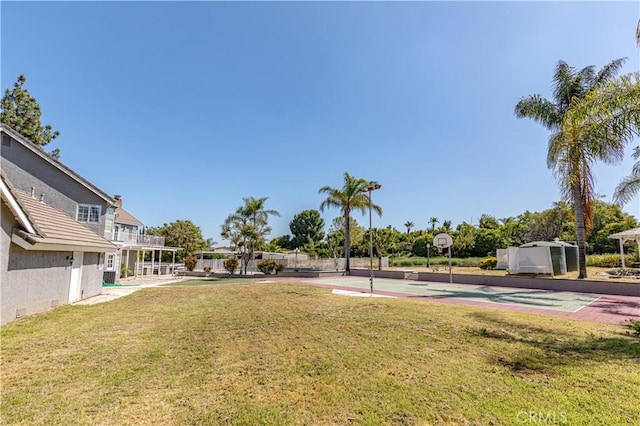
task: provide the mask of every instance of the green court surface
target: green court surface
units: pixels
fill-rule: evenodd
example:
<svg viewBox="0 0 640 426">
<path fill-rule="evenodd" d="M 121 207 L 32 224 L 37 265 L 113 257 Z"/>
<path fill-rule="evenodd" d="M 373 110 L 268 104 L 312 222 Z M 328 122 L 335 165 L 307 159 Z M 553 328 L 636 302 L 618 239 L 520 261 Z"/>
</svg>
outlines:
<svg viewBox="0 0 640 426">
<path fill-rule="evenodd" d="M 403 296 L 416 297 L 447 298 L 468 300 L 478 302 L 503 304 L 568 312 L 576 312 L 591 303 L 598 299 L 598 297 L 575 293 L 559 292 L 544 290 L 535 290 L 474 285 L 410 281 L 404 280 L 382 279 L 375 278 L 374 283 L 374 291 L 401 293 Z M 368 292 L 370 288 L 369 278 L 341 278 L 339 279 L 322 279 L 313 281 L 334 286 L 338 288 L 356 288 Z"/>
</svg>

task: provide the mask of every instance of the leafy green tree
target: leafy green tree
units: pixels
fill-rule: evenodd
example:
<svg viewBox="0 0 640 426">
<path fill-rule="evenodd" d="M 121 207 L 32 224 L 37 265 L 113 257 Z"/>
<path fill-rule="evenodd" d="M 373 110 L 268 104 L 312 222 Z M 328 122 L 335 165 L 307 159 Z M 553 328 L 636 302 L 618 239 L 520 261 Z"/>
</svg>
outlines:
<svg viewBox="0 0 640 426">
<path fill-rule="evenodd" d="M 533 214 L 527 211 L 516 219 L 512 217 L 501 219 L 503 224 L 499 229 L 503 240 L 504 240 L 507 247 L 512 246 L 518 246 L 526 243 L 525 236 L 527 229 L 528 217 Z"/>
<path fill-rule="evenodd" d="M 183 251 L 176 252 L 176 259 L 181 261 L 187 256 L 201 250 L 208 250 L 208 245 L 202 234 L 201 229 L 189 220 L 177 220 L 168 224 L 166 223 L 161 227 L 153 227 L 147 228 L 146 233 L 150 235 L 164 236 L 166 246 L 183 248 Z"/>
<path fill-rule="evenodd" d="M 478 227 L 482 229 L 497 229 L 501 226 L 500 225 L 497 219 L 494 217 L 490 215 L 486 214 L 482 214 L 480 217 Z"/>
<path fill-rule="evenodd" d="M 411 254 L 415 256 L 426 257 L 427 255 L 427 245 L 433 246 L 433 242 L 434 234 L 426 233 L 418 237 L 414 240 L 411 251 Z M 432 250 L 431 253 L 435 253 Z M 431 249 L 434 250 L 435 248 Z"/>
<path fill-rule="evenodd" d="M 453 236 L 453 240 L 454 244 L 452 253 L 457 257 L 468 257 L 472 254 L 475 244 L 475 236 L 476 230 L 474 226 L 465 222 L 457 226 L 457 234 Z"/>
<path fill-rule="evenodd" d="M 478 257 L 495 256 L 497 249 L 507 248 L 507 243 L 504 239 L 502 234 L 499 229 L 491 228 L 480 228 L 475 231 L 474 240 L 474 246 L 472 252 L 473 255 Z"/>
<path fill-rule="evenodd" d="M 265 204 L 268 197 L 256 198 L 251 197 L 247 198 L 243 198 L 244 204 L 236 209 L 235 213 L 229 215 L 222 226 L 221 232 L 221 236 L 229 241 L 241 250 L 244 269 L 246 275 L 249 260 L 254 259 L 256 250 L 265 243 L 265 237 L 270 233 L 271 228 L 268 224 L 268 220 L 270 216 L 279 216 L 278 211 L 265 209 Z"/>
<path fill-rule="evenodd" d="M 339 189 L 328 186 L 320 188 L 319 193 L 327 195 L 327 198 L 320 204 L 320 210 L 323 211 L 327 208 L 334 207 L 340 209 L 344 219 L 345 232 L 344 247 L 344 251 L 346 263 L 346 271 L 350 271 L 350 262 L 349 262 L 351 247 L 350 219 L 352 210 L 360 210 L 364 215 L 369 207 L 369 197 L 366 191 L 369 186 L 376 183 L 359 178 L 356 178 L 345 172 L 343 187 Z M 371 207 L 380 217 L 382 214 L 382 208 L 373 202 Z"/>
<path fill-rule="evenodd" d="M 595 137 L 595 131 L 587 132 L 587 123 L 576 118 L 566 122 L 568 112 L 583 98 L 603 84 L 613 79 L 624 63 L 625 58 L 612 61 L 597 73 L 594 66 L 588 66 L 578 71 L 563 61 L 558 62 L 553 79 L 554 84 L 553 101 L 548 100 L 537 94 L 531 95 L 520 100 L 515 107 L 515 116 L 531 118 L 546 127 L 551 133 L 549 140 L 547 163 L 557 178 L 564 198 L 572 202 L 576 228 L 579 257 L 579 279 L 587 278 L 586 261 L 586 238 L 590 229 L 593 216 L 593 205 L 594 197 L 592 164 L 597 160 L 612 162 L 621 158 L 625 141 L 623 135 L 610 133 L 606 138 Z"/>
<path fill-rule="evenodd" d="M 344 256 L 345 231 L 344 218 L 342 215 L 333 219 L 328 232 L 326 239 L 328 247 L 331 252 L 333 257 L 336 258 Z M 349 228 L 351 245 L 349 249 L 353 252 L 352 246 L 358 246 L 363 244 L 365 232 L 355 219 L 351 217 Z M 368 253 L 368 249 L 364 250 L 366 251 L 360 250 L 361 253 L 365 252 Z"/>
<path fill-rule="evenodd" d="M 294 247 L 301 247 L 311 241 L 316 243 L 322 241 L 325 235 L 324 230 L 325 223 L 317 210 L 305 210 L 295 215 L 290 223 L 289 227 L 293 236 L 293 243 Z"/>
<path fill-rule="evenodd" d="M 575 235 L 573 224 L 573 215 L 571 207 L 567 202 L 556 202 L 551 209 L 544 210 L 543 212 L 532 214 L 528 221 L 525 236 L 525 242 L 538 241 L 552 241 L 557 238 L 564 240 L 568 239 L 573 240 L 570 236 Z"/>
<path fill-rule="evenodd" d="M 41 122 L 41 112 L 39 104 L 36 99 L 29 94 L 28 90 L 23 87 L 26 81 L 25 75 L 20 75 L 11 90 L 7 89 L 0 103 L 1 107 L 0 118 L 1 122 L 11 127 L 36 145 L 41 148 L 49 143 L 59 135 L 59 132 L 53 130 L 51 125 L 47 125 L 43 126 Z M 56 158 L 59 158 L 59 150 L 57 149 L 50 154 Z"/>
<path fill-rule="evenodd" d="M 270 243 L 279 247 L 282 249 L 287 250 L 293 250 L 295 247 L 292 237 L 289 235 L 284 235 L 273 238 Z"/>
<path fill-rule="evenodd" d="M 636 227 L 637 223 L 634 217 L 622 211 L 618 205 L 598 200 L 594 204 L 594 215 L 593 228 L 587 240 L 587 253 L 592 254 L 615 253 L 619 251 L 619 244 L 618 240 L 608 238 L 609 235 Z"/>
</svg>

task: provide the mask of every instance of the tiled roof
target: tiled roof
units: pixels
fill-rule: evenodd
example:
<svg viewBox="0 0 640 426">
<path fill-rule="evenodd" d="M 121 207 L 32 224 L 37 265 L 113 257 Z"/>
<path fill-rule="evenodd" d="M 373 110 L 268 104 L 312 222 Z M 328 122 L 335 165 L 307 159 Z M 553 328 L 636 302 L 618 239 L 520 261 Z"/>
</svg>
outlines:
<svg viewBox="0 0 640 426">
<path fill-rule="evenodd" d="M 143 224 L 129 213 L 121 207 L 116 207 L 115 210 L 116 217 L 114 218 L 115 223 L 119 223 L 137 226 L 142 226 Z"/>
<path fill-rule="evenodd" d="M 40 243 L 66 245 L 83 247 L 101 248 L 115 251 L 117 247 L 93 231 L 79 223 L 63 212 L 31 196 L 27 192 L 14 188 L 13 192 L 25 212 L 38 231 L 38 235 L 24 233 L 22 231 L 21 236 L 26 239 L 32 244 Z"/>
</svg>

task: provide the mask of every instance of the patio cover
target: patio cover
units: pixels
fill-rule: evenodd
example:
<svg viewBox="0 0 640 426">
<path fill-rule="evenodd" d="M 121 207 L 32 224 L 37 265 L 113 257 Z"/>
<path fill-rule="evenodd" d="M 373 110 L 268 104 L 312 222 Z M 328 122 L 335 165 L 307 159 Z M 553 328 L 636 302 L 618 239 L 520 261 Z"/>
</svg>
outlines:
<svg viewBox="0 0 640 426">
<path fill-rule="evenodd" d="M 632 229 L 609 235 L 608 238 L 615 239 L 619 240 L 620 251 L 622 262 L 622 269 L 626 269 L 624 254 L 624 243 L 627 241 L 635 241 L 638 245 L 640 251 L 640 227 Z"/>
</svg>

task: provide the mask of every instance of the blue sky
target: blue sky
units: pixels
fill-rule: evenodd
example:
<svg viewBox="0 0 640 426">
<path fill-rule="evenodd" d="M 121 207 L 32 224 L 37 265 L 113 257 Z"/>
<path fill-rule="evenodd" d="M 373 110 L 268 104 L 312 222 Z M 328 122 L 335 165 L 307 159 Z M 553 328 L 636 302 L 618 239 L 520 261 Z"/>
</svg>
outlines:
<svg viewBox="0 0 640 426">
<path fill-rule="evenodd" d="M 43 121 L 61 132 L 50 148 L 61 148 L 61 160 L 109 194 L 122 194 L 125 208 L 149 227 L 187 218 L 202 228 L 204 236 L 221 242 L 220 225 L 248 196 L 269 197 L 266 207 L 280 211 L 282 217 L 274 219 L 272 237 L 288 233 L 288 222 L 301 210 L 318 208 L 323 199 L 317 190 L 324 185 L 341 187 L 344 172 L 383 184 L 372 196 L 384 211 L 382 218 L 374 217 L 374 226 L 402 228 L 408 220 L 425 229 L 431 216 L 457 223 L 476 221 L 483 212 L 500 218 L 548 208 L 560 198 L 556 183 L 546 165 L 547 130 L 532 121 L 514 118 L 513 107 L 521 97 L 538 92 L 550 99 L 552 73 L 559 58 L 579 68 L 593 64 L 599 68 L 615 58 L 629 57 L 624 72 L 638 71 L 640 63 L 634 35 L 640 12 L 639 2 L 471 2 L 336 2 L 322 3 L 300 2 L 71 2 L 1 2 L 1 89 L 10 87 L 20 73 L 28 77 L 26 87 L 42 106 Z M 621 165 L 596 167 L 596 191 L 610 200 L 617 181 L 630 172 L 633 161 L 629 154 Z M 638 199 L 625 206 L 625 210 L 638 216 Z M 339 212 L 331 209 L 322 214 L 328 224 Z M 354 216 L 364 226 L 368 217 Z"/>
</svg>

